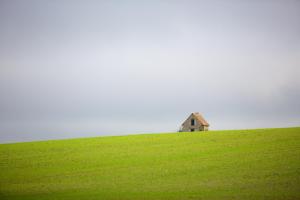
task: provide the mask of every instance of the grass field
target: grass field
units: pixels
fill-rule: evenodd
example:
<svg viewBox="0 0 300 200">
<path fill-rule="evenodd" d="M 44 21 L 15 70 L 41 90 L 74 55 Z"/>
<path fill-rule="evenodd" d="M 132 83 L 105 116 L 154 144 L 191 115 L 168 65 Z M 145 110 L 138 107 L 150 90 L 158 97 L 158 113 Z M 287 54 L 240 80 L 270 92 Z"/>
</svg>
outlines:
<svg viewBox="0 0 300 200">
<path fill-rule="evenodd" d="M 282 129 L 272 129 L 217 131 L 187 133 L 153 134 L 106 137 L 22 143 L 0 145 L 0 199 L 78 199 L 82 200 L 105 199 L 156 199 L 287 199 L 300 199 L 300 128 L 286 128 Z"/>
</svg>

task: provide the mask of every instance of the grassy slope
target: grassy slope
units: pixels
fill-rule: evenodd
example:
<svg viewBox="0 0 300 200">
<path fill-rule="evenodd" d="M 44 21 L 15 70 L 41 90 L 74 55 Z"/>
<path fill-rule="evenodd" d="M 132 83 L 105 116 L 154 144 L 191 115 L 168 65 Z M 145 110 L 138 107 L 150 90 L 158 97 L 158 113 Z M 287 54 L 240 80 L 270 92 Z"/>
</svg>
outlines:
<svg viewBox="0 0 300 200">
<path fill-rule="evenodd" d="M 279 129 L 242 130 L 230 131 L 213 131 L 202 133 L 187 133 L 140 135 L 94 138 L 25 143 L 9 144 L 0 144 L 0 199 L 115 199 L 300 199 L 300 128 Z"/>
</svg>

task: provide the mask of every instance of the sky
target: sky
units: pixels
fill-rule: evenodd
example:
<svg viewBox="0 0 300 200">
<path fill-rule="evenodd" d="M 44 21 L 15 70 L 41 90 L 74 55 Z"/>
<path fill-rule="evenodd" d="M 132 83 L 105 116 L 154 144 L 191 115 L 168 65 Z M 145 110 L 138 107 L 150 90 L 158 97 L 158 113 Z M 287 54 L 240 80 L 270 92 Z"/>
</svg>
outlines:
<svg viewBox="0 0 300 200">
<path fill-rule="evenodd" d="M 294 0 L 171 0 L 148 1 L 130 0 L 95 1 L 89 0 L 0 0 L 0 143 L 97 136 L 168 132 L 175 132 L 191 112 L 200 112 L 209 123 L 211 130 L 300 126 L 300 1 Z"/>
</svg>

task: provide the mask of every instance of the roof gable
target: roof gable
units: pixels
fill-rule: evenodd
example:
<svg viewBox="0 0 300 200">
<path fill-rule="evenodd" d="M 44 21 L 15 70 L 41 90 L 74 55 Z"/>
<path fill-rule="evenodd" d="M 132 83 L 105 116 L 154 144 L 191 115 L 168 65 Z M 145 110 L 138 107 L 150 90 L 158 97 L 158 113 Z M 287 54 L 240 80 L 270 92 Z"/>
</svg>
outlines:
<svg viewBox="0 0 300 200">
<path fill-rule="evenodd" d="M 187 120 L 188 120 L 192 117 L 194 119 L 200 124 L 203 126 L 207 126 L 207 127 L 209 126 L 208 122 L 204 119 L 200 113 L 196 112 L 193 113 L 185 120 L 183 124 L 187 122 Z"/>
</svg>

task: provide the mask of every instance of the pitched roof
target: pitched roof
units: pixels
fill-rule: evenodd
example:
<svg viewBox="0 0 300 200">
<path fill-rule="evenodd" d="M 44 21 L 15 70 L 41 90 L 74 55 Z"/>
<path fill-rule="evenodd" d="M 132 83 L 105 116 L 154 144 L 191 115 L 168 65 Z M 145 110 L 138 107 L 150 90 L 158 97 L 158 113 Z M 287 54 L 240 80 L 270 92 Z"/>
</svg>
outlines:
<svg viewBox="0 0 300 200">
<path fill-rule="evenodd" d="M 209 126 L 208 122 L 204 119 L 200 113 L 196 112 L 194 113 L 192 113 L 192 114 L 199 123 L 204 126 Z"/>
</svg>

